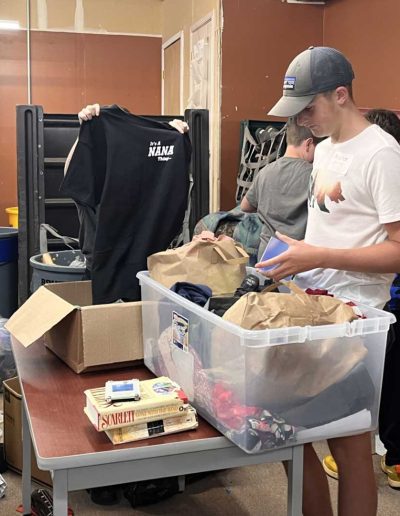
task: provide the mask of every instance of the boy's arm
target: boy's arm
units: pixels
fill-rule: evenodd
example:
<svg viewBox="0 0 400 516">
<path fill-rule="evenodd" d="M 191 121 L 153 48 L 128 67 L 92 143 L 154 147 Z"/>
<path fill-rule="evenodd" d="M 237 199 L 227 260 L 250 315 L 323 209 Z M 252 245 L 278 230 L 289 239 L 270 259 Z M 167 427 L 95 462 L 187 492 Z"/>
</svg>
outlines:
<svg viewBox="0 0 400 516">
<path fill-rule="evenodd" d="M 360 248 L 348 249 L 335 249 L 313 246 L 278 233 L 276 237 L 289 244 L 289 249 L 277 257 L 257 264 L 256 267 L 264 267 L 279 264 L 274 270 L 263 273 L 275 280 L 279 280 L 291 275 L 317 268 L 328 268 L 358 272 L 377 273 L 392 273 L 400 271 L 400 221 L 390 223 L 384 225 L 389 237 L 382 243 Z"/>
<path fill-rule="evenodd" d="M 66 174 L 71 160 L 78 142 L 78 138 L 77 138 L 70 150 L 65 162 L 64 169 L 64 175 Z"/>
<path fill-rule="evenodd" d="M 78 113 L 78 118 L 81 125 L 85 121 L 91 120 L 95 116 L 99 116 L 100 112 L 100 105 L 96 103 L 92 105 L 89 105 L 84 108 Z M 78 138 L 77 138 L 70 150 L 65 162 L 64 171 L 64 176 L 68 169 L 70 162 L 75 150 L 76 146 L 78 142 Z"/>
<path fill-rule="evenodd" d="M 257 211 L 256 207 L 253 206 L 248 200 L 246 196 L 242 199 L 240 206 L 240 209 L 244 212 L 246 212 L 253 213 Z"/>
</svg>

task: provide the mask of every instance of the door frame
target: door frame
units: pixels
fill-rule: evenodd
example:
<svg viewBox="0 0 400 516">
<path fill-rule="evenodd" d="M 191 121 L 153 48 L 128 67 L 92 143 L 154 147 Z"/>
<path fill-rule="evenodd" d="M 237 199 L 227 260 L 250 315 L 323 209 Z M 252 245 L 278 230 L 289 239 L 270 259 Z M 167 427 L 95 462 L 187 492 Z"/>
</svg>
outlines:
<svg viewBox="0 0 400 516">
<path fill-rule="evenodd" d="M 189 51 L 191 56 L 193 41 L 193 33 L 206 23 L 210 23 L 210 93 L 209 118 L 210 122 L 209 127 L 209 149 L 210 157 L 209 162 L 210 166 L 209 189 L 209 204 L 210 212 L 219 210 L 220 206 L 220 139 L 221 123 L 220 116 L 221 94 L 221 76 L 220 55 L 221 41 L 219 40 L 222 27 L 216 27 L 221 23 L 219 14 L 212 10 L 190 26 L 190 44 Z M 192 94 L 192 82 L 189 76 L 189 84 L 190 98 Z"/>
<path fill-rule="evenodd" d="M 174 43 L 180 39 L 180 58 L 179 60 L 180 76 L 179 80 L 180 84 L 180 100 L 179 98 L 180 113 L 175 113 L 175 115 L 183 115 L 183 97 L 184 75 L 184 31 L 182 30 L 172 36 L 162 44 L 161 54 L 161 76 L 162 80 L 161 85 L 161 114 L 164 115 L 164 94 L 165 88 L 164 83 L 165 79 L 164 68 L 165 63 L 164 54 L 165 50 Z"/>
<path fill-rule="evenodd" d="M 204 25 L 210 22 L 211 33 L 210 40 L 210 89 L 211 93 L 210 98 L 210 104 L 209 111 L 214 113 L 214 101 L 215 79 L 214 61 L 215 53 L 215 20 L 214 11 L 212 11 L 206 15 L 198 20 L 190 26 L 190 59 L 191 57 L 193 42 L 193 33 Z M 190 77 L 189 80 L 189 92 L 190 98 L 193 92 L 192 89 L 192 82 Z"/>
</svg>

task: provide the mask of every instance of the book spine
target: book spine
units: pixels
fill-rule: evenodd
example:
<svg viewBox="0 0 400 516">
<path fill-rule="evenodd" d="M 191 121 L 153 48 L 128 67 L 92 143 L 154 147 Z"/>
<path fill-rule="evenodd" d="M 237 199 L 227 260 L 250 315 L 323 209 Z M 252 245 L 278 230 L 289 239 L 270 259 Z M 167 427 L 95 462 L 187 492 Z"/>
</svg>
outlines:
<svg viewBox="0 0 400 516">
<path fill-rule="evenodd" d="M 178 416 L 184 413 L 186 407 L 182 404 L 180 405 L 174 404 L 172 405 L 168 405 L 150 408 L 133 410 L 104 414 L 98 414 L 98 422 L 97 429 L 100 431 L 127 426 L 139 423 L 149 422 L 165 418 L 165 417 Z"/>
<path fill-rule="evenodd" d="M 135 441 L 152 437 L 160 436 L 192 429 L 197 428 L 198 424 L 197 418 L 195 413 L 191 413 L 186 416 L 178 416 L 152 422 L 133 425 L 125 427 L 108 430 L 105 432 L 113 444 L 120 444 Z"/>
</svg>

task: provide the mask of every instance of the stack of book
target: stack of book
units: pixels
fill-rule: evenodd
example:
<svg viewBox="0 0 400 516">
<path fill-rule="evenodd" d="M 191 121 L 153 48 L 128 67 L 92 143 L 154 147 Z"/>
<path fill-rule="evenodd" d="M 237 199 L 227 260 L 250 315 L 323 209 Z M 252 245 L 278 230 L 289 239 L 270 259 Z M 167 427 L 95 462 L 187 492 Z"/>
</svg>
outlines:
<svg viewBox="0 0 400 516">
<path fill-rule="evenodd" d="M 122 401 L 106 402 L 105 397 L 105 387 L 101 387 L 84 391 L 86 398 L 86 404 L 84 411 L 97 431 L 104 431 L 114 445 L 197 428 L 198 424 L 196 410 L 189 404 L 186 396 L 179 386 L 167 377 L 159 377 L 153 379 L 140 382 L 140 401 Z"/>
</svg>

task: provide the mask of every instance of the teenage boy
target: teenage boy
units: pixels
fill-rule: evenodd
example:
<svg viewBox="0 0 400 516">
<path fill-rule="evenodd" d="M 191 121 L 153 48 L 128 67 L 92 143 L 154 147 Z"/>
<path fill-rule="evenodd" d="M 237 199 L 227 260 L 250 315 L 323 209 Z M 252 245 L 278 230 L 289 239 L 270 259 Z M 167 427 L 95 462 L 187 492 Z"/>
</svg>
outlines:
<svg viewBox="0 0 400 516">
<path fill-rule="evenodd" d="M 373 307 L 382 308 L 390 298 L 390 288 L 395 272 L 400 269 L 400 148 L 393 138 L 377 126 L 369 123 L 356 108 L 352 95 L 352 82 L 354 75 L 350 62 L 336 49 L 325 47 L 311 47 L 294 58 L 285 75 L 282 97 L 269 114 L 283 117 L 297 116 L 298 124 L 309 128 L 315 136 L 328 138 L 319 144 L 316 150 L 309 193 L 308 222 L 304 241 L 298 241 L 278 233 L 278 237 L 289 245 L 289 249 L 278 257 L 258 264 L 259 267 L 278 265 L 275 269 L 264 274 L 277 280 L 296 274 L 296 282 L 303 288 L 324 288 L 336 296 L 344 296 Z M 359 435 L 330 439 L 328 444 L 339 469 L 339 516 L 374 516 L 377 509 L 377 494 L 372 462 L 371 439 L 370 432 Z M 311 445 L 305 445 L 303 512 L 305 516 L 332 516 L 327 479 L 318 457 Z"/>
<path fill-rule="evenodd" d="M 251 187 L 241 202 L 240 209 L 245 212 L 257 212 L 263 223 L 258 252 L 258 259 L 260 259 L 271 237 L 278 231 L 282 232 L 296 239 L 304 239 L 307 220 L 307 200 L 308 188 L 314 156 L 315 147 L 319 140 L 313 136 L 310 130 L 304 127 L 298 126 L 294 118 L 290 118 L 287 123 L 286 134 L 287 147 L 284 156 L 269 164 L 259 171 Z"/>
<path fill-rule="evenodd" d="M 400 369 L 400 276 L 398 273 L 391 287 L 391 298 L 387 307 L 396 317 L 397 321 L 391 328 L 388 338 L 385 359 L 379 417 L 379 436 L 387 451 L 386 455 L 381 458 L 381 468 L 387 476 L 388 484 L 394 488 L 400 488 L 400 411 L 398 407 L 398 401 L 400 397 L 400 384 L 398 377 Z M 377 125 L 393 136 L 400 145 L 400 120 L 394 111 L 383 109 L 371 109 L 364 115 L 370 123 Z M 332 456 L 328 455 L 323 460 L 323 467 L 326 473 L 333 478 L 338 479 L 339 473 L 337 466 Z"/>
</svg>

